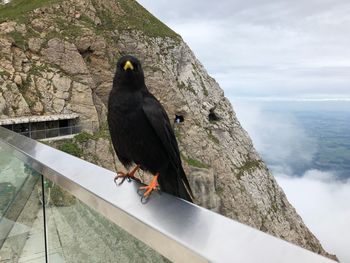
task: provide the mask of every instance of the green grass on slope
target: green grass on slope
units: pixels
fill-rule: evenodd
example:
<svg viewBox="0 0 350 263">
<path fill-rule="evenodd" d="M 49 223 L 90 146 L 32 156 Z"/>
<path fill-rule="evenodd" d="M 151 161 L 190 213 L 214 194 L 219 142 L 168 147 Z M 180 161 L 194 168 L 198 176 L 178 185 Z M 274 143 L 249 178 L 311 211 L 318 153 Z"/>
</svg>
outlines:
<svg viewBox="0 0 350 263">
<path fill-rule="evenodd" d="M 135 1 L 125 0 L 118 0 L 122 8 L 126 13 L 121 22 L 133 27 L 140 29 L 148 35 L 150 36 L 154 36 L 178 38 L 179 36 L 172 30 L 167 26 L 160 21 L 139 4 Z"/>
<path fill-rule="evenodd" d="M 93 0 L 94 5 L 97 10 L 99 16 L 102 21 L 103 27 L 109 30 L 130 30 L 134 29 L 142 31 L 146 35 L 152 37 L 170 37 L 174 39 L 180 39 L 180 36 L 160 21 L 139 4 L 134 0 L 115 0 L 118 5 L 124 12 L 121 14 L 116 15 L 109 10 L 108 7 L 103 5 L 103 1 Z"/>
<path fill-rule="evenodd" d="M 94 5 L 97 10 L 97 14 L 102 21 L 102 30 L 130 30 L 134 29 L 142 31 L 146 35 L 152 37 L 170 37 L 174 39 L 180 39 L 180 36 L 160 21 L 134 0 L 114 0 L 115 2 L 123 12 L 118 14 L 113 13 L 109 7 L 104 1 L 92 0 Z M 40 7 L 63 1 L 61 0 L 13 0 L 8 4 L 4 5 L 0 5 L 0 23 L 9 20 L 18 20 L 25 23 L 28 18 L 24 15 L 28 12 Z M 83 14 L 83 19 L 87 18 Z"/>
<path fill-rule="evenodd" d="M 0 5 L 0 22 L 3 22 L 7 20 L 18 19 L 22 14 L 48 4 L 53 3 L 59 2 L 61 0 L 13 0 L 8 4 L 4 5 Z"/>
</svg>

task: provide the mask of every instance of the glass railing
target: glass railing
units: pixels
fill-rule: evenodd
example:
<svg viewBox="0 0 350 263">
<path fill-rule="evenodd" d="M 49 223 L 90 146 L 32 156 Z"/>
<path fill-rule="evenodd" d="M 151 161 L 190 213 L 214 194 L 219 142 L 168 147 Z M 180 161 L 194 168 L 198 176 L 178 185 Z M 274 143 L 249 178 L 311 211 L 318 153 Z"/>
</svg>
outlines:
<svg viewBox="0 0 350 263">
<path fill-rule="evenodd" d="M 46 179 L 14 154 L 14 150 L 0 140 L 0 262 L 45 262 L 47 258 L 49 262 L 131 262 L 169 262 L 167 259 L 95 211 L 90 208 L 72 195 L 50 180 Z"/>
<path fill-rule="evenodd" d="M 12 150 L 0 141 L 0 258 L 0 262 L 25 262 L 31 260 L 38 260 L 34 262 L 45 262 L 45 239 L 43 219 L 43 210 L 40 204 L 41 182 L 42 176 L 21 160 L 15 157 Z"/>
<path fill-rule="evenodd" d="M 135 181 L 118 186 L 113 183 L 114 173 L 102 168 L 0 127 L 0 262 L 157 262 L 253 262 L 335 262 L 328 259 L 207 210 L 166 194 L 153 194 L 146 204 L 141 203 L 137 190 L 138 185 Z"/>
<path fill-rule="evenodd" d="M 50 262 L 82 262 L 86 263 L 101 262 L 169 262 L 168 260 L 152 249 L 126 232 L 115 224 L 108 220 L 100 214 L 90 208 L 72 195 L 65 191 L 56 184 L 49 180 L 45 180 L 45 188 L 46 203 L 45 207 L 46 213 L 46 223 L 48 238 L 48 256 Z"/>
</svg>

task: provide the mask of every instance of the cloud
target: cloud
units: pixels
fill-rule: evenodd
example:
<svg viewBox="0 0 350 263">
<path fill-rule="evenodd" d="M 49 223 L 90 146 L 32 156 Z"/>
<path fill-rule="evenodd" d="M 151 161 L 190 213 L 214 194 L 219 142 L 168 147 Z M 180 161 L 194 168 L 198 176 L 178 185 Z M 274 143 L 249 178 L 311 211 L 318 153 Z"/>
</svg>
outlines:
<svg viewBox="0 0 350 263">
<path fill-rule="evenodd" d="M 309 164 L 317 151 L 317 141 L 309 136 L 304 129 L 302 129 L 294 117 L 285 113 L 280 113 L 264 111 L 258 102 L 236 102 L 234 104 L 237 116 L 243 126 L 248 132 L 254 142 L 254 146 L 274 171 L 283 172 L 294 174 L 310 168 Z"/>
<path fill-rule="evenodd" d="M 188 1 L 140 0 L 139 2 L 181 35 L 194 51 L 205 66 L 210 74 L 214 76 L 224 89 L 234 94 L 257 95 L 275 94 L 284 95 L 307 93 L 327 93 L 350 94 L 349 86 L 350 80 L 350 51 L 348 47 L 350 39 L 350 19 L 348 15 L 350 11 L 350 3 L 344 0 L 326 1 L 288 1 L 266 0 L 236 1 L 223 0 L 218 4 L 214 1 L 205 0 L 201 1 Z"/>
<path fill-rule="evenodd" d="M 264 111 L 262 106 L 256 101 L 233 103 L 238 118 L 241 122 L 242 126 L 247 130 L 251 137 L 257 150 L 261 153 L 264 159 L 268 161 L 269 167 L 272 171 L 278 182 L 286 194 L 288 199 L 303 219 L 305 223 L 316 236 L 327 251 L 331 253 L 335 253 L 343 263 L 350 263 L 350 253 L 348 247 L 350 243 L 350 230 L 349 226 L 350 218 L 350 179 L 346 181 L 338 181 L 336 172 L 310 169 L 306 166 L 300 171 L 294 169 L 294 166 L 299 163 L 308 164 L 317 150 L 317 142 L 310 138 L 293 117 L 289 116 L 285 113 L 281 114 Z"/>
<path fill-rule="evenodd" d="M 336 254 L 342 263 L 350 263 L 350 254 L 349 250 L 350 238 L 350 230 L 349 226 L 350 218 L 350 208 L 349 204 L 350 196 L 350 182 L 341 182 L 334 179 L 336 175 L 330 172 L 323 172 L 316 170 L 309 170 L 301 177 L 292 177 L 281 174 L 277 174 L 276 178 L 279 184 L 283 189 L 286 194 L 288 199 L 293 205 L 301 216 L 308 227 L 316 236 L 327 251 Z"/>
<path fill-rule="evenodd" d="M 216 1 L 204 0 L 190 1 L 184 0 L 172 1 L 172 2 L 161 0 L 138 0 L 138 2 L 146 7 L 152 12 L 164 19 L 175 20 L 183 19 L 190 20 L 197 20 L 200 18 L 206 19 L 231 18 L 238 18 L 241 20 L 248 20 L 254 23 L 277 21 L 287 21 L 295 17 L 302 18 L 316 19 L 322 13 L 326 23 L 332 23 L 329 19 L 333 11 L 349 6 L 348 2 L 341 0 L 327 1 L 311 0 L 306 2 L 301 0 L 297 0 L 292 2 L 286 1 L 282 2 L 277 0 L 249 0 L 245 1 L 235 0 L 222 0 L 219 5 Z M 261 13 L 257 17 L 257 11 L 266 11 Z M 346 9 L 341 12 L 346 15 Z M 341 19 L 343 17 L 338 17 L 337 20 Z"/>
</svg>

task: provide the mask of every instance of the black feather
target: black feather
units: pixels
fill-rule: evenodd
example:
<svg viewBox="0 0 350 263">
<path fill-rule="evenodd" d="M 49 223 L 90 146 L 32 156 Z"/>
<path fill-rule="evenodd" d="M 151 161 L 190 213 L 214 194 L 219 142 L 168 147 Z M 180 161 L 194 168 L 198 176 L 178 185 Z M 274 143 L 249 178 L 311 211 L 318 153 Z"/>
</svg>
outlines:
<svg viewBox="0 0 350 263">
<path fill-rule="evenodd" d="M 161 190 L 192 202 L 192 193 L 189 183 L 182 167 L 178 144 L 166 112 L 161 104 L 148 90 L 145 84 L 143 71 L 140 63 L 135 57 L 129 56 L 125 56 L 119 59 L 113 83 L 113 87 L 109 96 L 108 109 L 108 122 L 113 145 L 119 159 L 124 166 L 128 167 L 133 163 L 140 165 L 141 169 L 149 171 L 153 174 L 160 173 L 158 180 Z M 125 69 L 127 61 L 131 62 L 132 68 Z"/>
</svg>

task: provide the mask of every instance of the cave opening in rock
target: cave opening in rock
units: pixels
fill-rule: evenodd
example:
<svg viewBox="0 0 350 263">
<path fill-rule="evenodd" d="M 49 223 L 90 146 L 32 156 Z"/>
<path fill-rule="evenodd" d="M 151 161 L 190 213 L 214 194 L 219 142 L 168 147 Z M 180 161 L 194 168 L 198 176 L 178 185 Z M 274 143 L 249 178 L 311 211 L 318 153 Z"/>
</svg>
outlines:
<svg viewBox="0 0 350 263">
<path fill-rule="evenodd" d="M 208 118 L 210 122 L 219 121 L 221 118 L 215 113 L 214 109 L 210 109 L 210 111 L 208 117 Z"/>
<path fill-rule="evenodd" d="M 181 115 L 175 115 L 174 123 L 179 123 L 184 122 L 184 117 Z"/>
<path fill-rule="evenodd" d="M 90 46 L 86 49 L 84 50 L 79 50 L 79 52 L 84 59 L 89 59 L 90 57 L 94 52 L 94 50 L 92 50 Z"/>
</svg>

